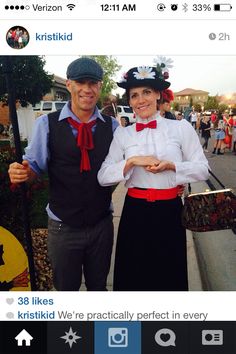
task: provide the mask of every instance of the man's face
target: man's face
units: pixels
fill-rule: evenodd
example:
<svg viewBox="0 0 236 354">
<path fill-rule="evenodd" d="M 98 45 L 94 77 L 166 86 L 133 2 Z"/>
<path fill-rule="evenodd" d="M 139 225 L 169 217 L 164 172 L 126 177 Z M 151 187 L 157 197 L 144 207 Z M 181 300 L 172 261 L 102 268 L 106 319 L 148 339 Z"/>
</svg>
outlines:
<svg viewBox="0 0 236 354">
<path fill-rule="evenodd" d="M 171 108 L 171 106 L 170 102 L 165 102 L 161 105 L 161 109 L 166 112 L 170 112 Z"/>
<path fill-rule="evenodd" d="M 93 112 L 97 102 L 99 98 L 100 93 L 102 84 L 99 80 L 99 82 L 87 79 L 83 79 L 85 80 L 76 81 L 72 80 L 67 80 L 67 88 L 71 95 L 71 102 L 72 110 L 75 114 L 80 111 Z"/>
</svg>

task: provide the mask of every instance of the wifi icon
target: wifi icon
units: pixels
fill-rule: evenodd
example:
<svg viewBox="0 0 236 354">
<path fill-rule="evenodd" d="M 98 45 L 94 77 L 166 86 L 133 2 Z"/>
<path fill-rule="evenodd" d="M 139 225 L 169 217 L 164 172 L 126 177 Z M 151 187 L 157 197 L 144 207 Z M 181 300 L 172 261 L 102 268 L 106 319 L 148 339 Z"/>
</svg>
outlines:
<svg viewBox="0 0 236 354">
<path fill-rule="evenodd" d="M 75 7 L 77 5 L 73 4 L 67 4 L 67 7 L 71 12 Z"/>
</svg>

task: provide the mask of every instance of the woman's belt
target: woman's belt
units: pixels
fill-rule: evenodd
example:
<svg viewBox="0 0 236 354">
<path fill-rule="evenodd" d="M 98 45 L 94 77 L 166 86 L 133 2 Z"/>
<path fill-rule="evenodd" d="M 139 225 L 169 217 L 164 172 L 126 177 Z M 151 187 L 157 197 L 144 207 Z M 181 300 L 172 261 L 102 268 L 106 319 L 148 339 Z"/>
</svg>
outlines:
<svg viewBox="0 0 236 354">
<path fill-rule="evenodd" d="M 128 194 L 129 196 L 134 198 L 145 199 L 150 202 L 153 202 L 159 200 L 166 200 L 173 199 L 177 197 L 179 188 L 177 187 L 173 188 L 167 189 L 144 189 L 146 190 L 135 188 L 129 188 L 128 190 Z"/>
</svg>

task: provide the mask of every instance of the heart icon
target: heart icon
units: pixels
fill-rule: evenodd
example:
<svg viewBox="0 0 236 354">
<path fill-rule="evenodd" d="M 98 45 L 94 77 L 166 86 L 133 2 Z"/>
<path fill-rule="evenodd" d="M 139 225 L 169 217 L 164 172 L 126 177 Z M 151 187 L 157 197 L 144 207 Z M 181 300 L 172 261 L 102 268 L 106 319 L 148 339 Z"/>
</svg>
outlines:
<svg viewBox="0 0 236 354">
<path fill-rule="evenodd" d="M 162 333 L 160 336 L 161 340 L 165 342 L 167 342 L 170 338 L 170 334 L 168 333 L 164 334 L 166 333 Z"/>
<path fill-rule="evenodd" d="M 6 312 L 6 317 L 9 319 L 13 319 L 14 317 L 14 313 L 10 312 L 8 312 L 7 314 Z"/>
<path fill-rule="evenodd" d="M 10 305 L 13 304 L 14 300 L 13 298 L 7 298 L 6 301 L 6 303 Z"/>
</svg>

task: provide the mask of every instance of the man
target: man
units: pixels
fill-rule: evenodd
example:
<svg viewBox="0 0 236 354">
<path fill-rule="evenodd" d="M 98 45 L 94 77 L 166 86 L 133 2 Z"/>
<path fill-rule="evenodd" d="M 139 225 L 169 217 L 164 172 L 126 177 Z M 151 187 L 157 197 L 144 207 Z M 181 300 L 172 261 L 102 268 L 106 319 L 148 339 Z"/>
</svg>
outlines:
<svg viewBox="0 0 236 354">
<path fill-rule="evenodd" d="M 183 114 L 180 112 L 178 112 L 176 116 L 176 120 L 182 120 L 183 118 Z"/>
<path fill-rule="evenodd" d="M 96 105 L 102 86 L 103 71 L 100 65 L 90 58 L 79 58 L 71 63 L 67 69 L 67 88 L 71 95 L 71 100 L 65 105 L 61 111 L 44 115 L 37 119 L 31 144 L 26 149 L 23 164 L 14 163 L 10 165 L 9 174 L 12 183 L 18 183 L 30 180 L 45 171 L 48 171 L 50 191 L 47 209 L 49 218 L 48 231 L 48 251 L 52 266 L 54 286 L 58 290 L 79 290 L 83 271 L 87 290 L 106 290 L 106 280 L 109 271 L 113 240 L 113 227 L 111 211 L 111 187 L 101 187 L 97 180 L 97 173 L 108 152 L 114 131 L 118 124 L 114 118 L 100 114 Z"/>
<path fill-rule="evenodd" d="M 196 113 L 193 106 L 192 111 L 190 114 L 190 121 L 195 130 L 196 130 L 197 126 L 197 111 Z"/>
<path fill-rule="evenodd" d="M 160 111 L 160 115 L 165 118 L 169 119 L 174 120 L 176 119 L 174 115 L 170 112 L 171 110 L 171 103 L 174 99 L 174 95 L 172 90 L 168 89 L 165 89 L 165 90 L 161 92 L 161 97 L 159 101 L 158 102 L 158 107 Z"/>
</svg>

